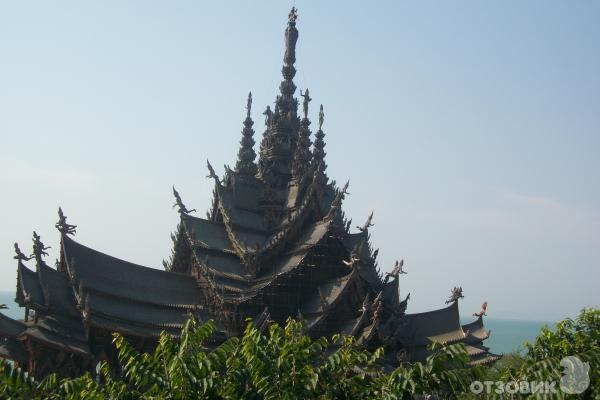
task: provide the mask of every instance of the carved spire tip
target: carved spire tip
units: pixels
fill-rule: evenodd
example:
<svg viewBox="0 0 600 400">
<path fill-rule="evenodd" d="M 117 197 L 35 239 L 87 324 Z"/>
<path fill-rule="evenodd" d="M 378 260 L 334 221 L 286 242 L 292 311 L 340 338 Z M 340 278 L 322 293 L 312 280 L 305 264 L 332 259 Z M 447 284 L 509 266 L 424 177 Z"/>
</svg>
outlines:
<svg viewBox="0 0 600 400">
<path fill-rule="evenodd" d="M 324 115 L 323 106 L 321 103 L 320 107 L 319 116 L 319 130 L 322 130 L 322 126 L 324 122 Z"/>
<path fill-rule="evenodd" d="M 252 103 L 252 95 L 251 90 L 248 95 L 246 110 L 247 110 L 247 118 L 250 118 Z"/>
<path fill-rule="evenodd" d="M 297 20 L 298 16 L 298 10 L 294 5 L 290 11 L 288 15 L 288 22 L 293 23 Z"/>
<path fill-rule="evenodd" d="M 59 232 L 60 232 L 65 235 L 74 235 L 76 232 L 77 225 L 68 224 L 67 222 L 67 218 L 64 214 L 61 207 L 59 205 L 58 213 L 59 219 L 55 226 Z"/>
</svg>

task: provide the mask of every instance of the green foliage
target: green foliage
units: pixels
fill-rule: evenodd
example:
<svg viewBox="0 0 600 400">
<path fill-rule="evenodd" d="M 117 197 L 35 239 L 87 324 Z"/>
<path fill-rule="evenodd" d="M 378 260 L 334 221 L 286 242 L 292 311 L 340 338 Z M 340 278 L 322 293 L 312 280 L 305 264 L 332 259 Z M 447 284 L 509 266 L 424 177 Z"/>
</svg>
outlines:
<svg viewBox="0 0 600 400">
<path fill-rule="evenodd" d="M 122 373 L 118 379 L 106 363 L 101 363 L 97 379 L 88 374 L 75 379 L 59 379 L 53 374 L 38 382 L 7 361 L 0 364 L 0 396 L 4 399 L 113 399 L 117 400 L 156 399 L 404 399 L 432 396 L 436 398 L 476 398 L 468 389 L 473 380 L 560 380 L 562 368 L 559 364 L 562 357 L 575 355 L 590 363 L 592 386 L 585 394 L 590 398 L 599 398 L 600 380 L 597 372 L 600 365 L 600 310 L 584 310 L 575 321 L 568 319 L 559 323 L 554 331 L 544 328 L 534 343 L 526 345 L 525 354 L 510 354 L 492 368 L 467 367 L 469 359 L 463 344 L 447 346 L 433 345 L 431 356 L 424 362 L 404 365 L 388 373 L 383 372 L 382 348 L 370 353 L 356 343 L 352 337 L 337 336 L 313 340 L 305 335 L 299 322 L 289 319 L 283 327 L 273 324 L 264 335 L 250 322 L 241 338 L 233 338 L 216 348 L 209 350 L 206 346 L 214 330 L 213 322 L 201 324 L 191 317 L 185 325 L 179 340 L 162 333 L 152 354 L 138 352 L 122 335 L 114 334 L 114 341 Z"/>
<path fill-rule="evenodd" d="M 576 356 L 584 362 L 590 363 L 590 387 L 585 394 L 591 398 L 600 399 L 600 309 L 583 309 L 577 319 L 573 320 L 569 318 L 557 323 L 554 332 L 545 326 L 533 343 L 526 343 L 524 360 L 520 365 L 507 367 L 502 373 L 502 377 L 506 380 L 513 379 L 513 380 L 560 381 L 564 370 L 560 363 L 564 357 Z M 562 398 L 562 392 L 556 398 Z"/>
</svg>

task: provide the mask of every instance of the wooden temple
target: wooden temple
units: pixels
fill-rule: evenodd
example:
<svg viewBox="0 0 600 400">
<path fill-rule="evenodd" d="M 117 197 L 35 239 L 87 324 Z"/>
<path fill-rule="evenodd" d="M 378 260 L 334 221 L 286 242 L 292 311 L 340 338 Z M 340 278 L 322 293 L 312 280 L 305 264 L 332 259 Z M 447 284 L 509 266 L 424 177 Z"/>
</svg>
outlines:
<svg viewBox="0 0 600 400">
<path fill-rule="evenodd" d="M 264 328 L 271 322 L 284 323 L 289 316 L 302 320 L 308 335 L 316 337 L 338 333 L 350 335 L 369 349 L 384 346 L 386 363 L 393 366 L 406 362 L 423 360 L 428 354 L 427 346 L 433 342 L 465 344 L 473 364 L 494 362 L 497 358 L 483 343 L 489 335 L 480 316 L 470 324 L 460 325 L 457 295 L 443 309 L 418 314 L 405 314 L 409 297 L 400 297 L 401 263 L 384 277 L 377 267 L 377 253 L 371 243 L 372 214 L 363 225 L 354 230 L 341 208 L 349 185 L 339 186 L 327 176 L 323 107 L 321 105 L 316 131 L 313 135 L 309 118 L 310 91 L 300 92 L 302 103 L 295 96 L 295 50 L 297 39 L 296 12 L 293 8 L 285 30 L 285 51 L 280 88 L 273 111 L 269 106 L 264 113 L 265 126 L 257 161 L 250 94 L 235 168 L 225 167 L 224 175 L 219 176 L 208 162 L 209 179 L 214 180 L 212 205 L 205 218 L 192 216 L 173 187 L 180 219 L 174 235 L 172 254 L 164 263 L 164 271 L 134 264 L 97 251 L 74 240 L 75 226 L 67 223 L 64 214 L 59 209 L 60 258 L 54 268 L 46 264 L 46 248 L 38 235 L 34 233 L 32 257 L 25 256 L 15 243 L 18 276 L 16 301 L 24 310 L 24 320 L 17 321 L 0 314 L 0 356 L 12 360 L 37 378 L 55 372 L 62 376 L 76 376 L 86 371 L 94 372 L 99 361 L 106 360 L 116 367 L 118 359 L 112 344 L 112 332 L 120 332 L 140 349 L 151 351 L 161 331 L 177 337 L 186 319 L 191 315 L 202 321 L 212 319 L 218 327 L 209 344 L 216 345 L 243 331 L 248 317 Z"/>
</svg>

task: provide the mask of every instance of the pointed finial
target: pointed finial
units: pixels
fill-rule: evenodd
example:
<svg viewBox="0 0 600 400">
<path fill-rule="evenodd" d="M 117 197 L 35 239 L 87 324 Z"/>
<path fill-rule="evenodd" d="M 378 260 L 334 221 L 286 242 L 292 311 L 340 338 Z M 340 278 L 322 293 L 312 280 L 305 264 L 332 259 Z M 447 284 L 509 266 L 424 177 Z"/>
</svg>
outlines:
<svg viewBox="0 0 600 400">
<path fill-rule="evenodd" d="M 320 107 L 319 118 L 319 130 L 322 130 L 322 126 L 324 121 L 324 115 L 323 106 L 321 103 Z"/>
<path fill-rule="evenodd" d="M 15 242 L 14 245 L 15 256 L 13 257 L 15 260 L 22 261 L 28 261 L 32 259 L 32 257 L 28 257 L 24 254 L 22 252 L 19 247 L 17 242 Z"/>
<path fill-rule="evenodd" d="M 322 219 L 325 221 L 331 221 L 337 214 L 340 211 L 342 202 L 346 195 L 351 194 L 347 190 L 349 186 L 350 181 L 348 180 L 342 189 L 337 189 L 335 197 L 331 204 L 330 209 L 327 215 Z"/>
<path fill-rule="evenodd" d="M 312 99 L 309 94 L 309 89 L 307 88 L 303 94 L 301 89 L 300 91 L 300 95 L 304 98 L 303 105 L 304 117 L 307 118 L 308 113 L 308 109 L 309 103 Z"/>
<path fill-rule="evenodd" d="M 174 198 L 175 196 L 176 202 L 173 206 L 173 208 L 178 207 L 178 212 L 181 214 L 186 214 L 186 215 L 192 212 L 196 212 L 196 209 L 188 210 L 184 204 L 183 203 L 179 194 L 175 188 L 174 186 L 172 187 Z"/>
<path fill-rule="evenodd" d="M 59 220 L 55 225 L 55 226 L 62 234 L 69 235 L 74 235 L 76 232 L 76 225 L 71 225 L 66 222 L 67 218 L 63 213 L 61 207 L 59 207 L 58 212 Z"/>
<path fill-rule="evenodd" d="M 460 287 L 455 287 L 451 290 L 451 294 L 449 298 L 445 303 L 448 304 L 456 302 L 461 298 L 464 298 L 462 287 L 458 286 Z"/>
<path fill-rule="evenodd" d="M 364 225 L 361 227 L 362 226 L 357 226 L 357 227 L 360 232 L 364 232 L 368 230 L 368 228 L 369 228 L 375 225 L 372 222 L 373 217 L 373 213 L 372 211 Z"/>
<path fill-rule="evenodd" d="M 217 183 L 219 182 L 219 178 L 216 174 L 215 171 L 210 163 L 208 159 L 207 160 L 207 166 L 209 171 L 209 175 L 207 175 L 207 178 L 211 178 L 215 179 Z"/>
<path fill-rule="evenodd" d="M 348 180 L 343 187 L 340 192 L 342 196 L 344 196 L 350 194 L 348 191 L 350 180 Z"/>
<path fill-rule="evenodd" d="M 483 316 L 487 316 L 487 312 L 488 302 L 486 301 L 485 300 L 481 307 L 481 310 L 478 312 L 472 315 L 478 318 L 482 318 Z"/>
<path fill-rule="evenodd" d="M 247 118 L 250 118 L 252 102 L 252 94 L 253 93 L 249 92 L 247 101 L 247 105 L 246 110 L 247 108 Z"/>
<path fill-rule="evenodd" d="M 398 278 L 400 274 L 407 274 L 407 272 L 403 270 L 404 261 L 403 259 L 399 262 L 397 259 L 395 262 L 394 267 L 392 271 L 386 274 L 384 283 L 387 283 L 391 277 L 392 278 L 396 279 Z"/>
<path fill-rule="evenodd" d="M 37 259 L 41 260 L 43 256 L 48 256 L 48 254 L 45 250 L 52 248 L 49 246 L 45 246 L 41 240 L 41 237 L 35 232 L 37 231 L 33 231 L 33 252 L 31 256 L 29 257 L 34 257 L 35 255 L 36 259 Z"/>
<path fill-rule="evenodd" d="M 292 8 L 288 15 L 288 21 L 291 22 L 295 22 L 297 19 L 298 15 L 297 10 L 298 12 L 297 8 L 293 7 Z"/>
</svg>

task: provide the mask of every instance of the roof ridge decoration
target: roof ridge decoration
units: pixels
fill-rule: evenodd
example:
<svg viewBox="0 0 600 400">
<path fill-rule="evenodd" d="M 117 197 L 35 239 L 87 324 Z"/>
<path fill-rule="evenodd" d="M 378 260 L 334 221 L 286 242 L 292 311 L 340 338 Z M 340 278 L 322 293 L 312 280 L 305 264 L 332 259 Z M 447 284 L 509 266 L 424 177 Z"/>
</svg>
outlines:
<svg viewBox="0 0 600 400">
<path fill-rule="evenodd" d="M 20 249 L 17 242 L 15 242 L 14 245 L 15 256 L 12 258 L 20 262 L 23 261 L 29 261 L 34 257 L 32 256 L 27 257 Z"/>
<path fill-rule="evenodd" d="M 385 278 L 384 283 L 388 282 L 390 277 L 396 280 L 401 274 L 406 274 L 408 273 L 403 270 L 404 260 L 405 259 L 401 259 L 400 262 L 396 260 L 393 268 L 392 271 L 385 274 Z"/>
<path fill-rule="evenodd" d="M 340 189 L 336 189 L 336 195 L 331 205 L 330 209 L 328 213 L 324 218 L 325 221 L 332 221 L 337 216 L 341 209 L 342 202 L 346 195 L 351 194 L 347 191 L 349 186 L 350 181 L 348 180 L 344 186 Z M 323 171 L 322 170 L 324 163 L 320 163 L 319 170 Z"/>
<path fill-rule="evenodd" d="M 187 215 L 193 212 L 196 212 L 196 209 L 192 209 L 190 210 L 184 205 L 180 196 L 178 192 L 175 188 L 174 185 L 172 188 L 174 196 L 176 201 L 174 205 L 172 206 L 173 208 L 178 207 L 178 213 Z"/>
<path fill-rule="evenodd" d="M 487 312 L 488 302 L 486 301 L 484 301 L 479 312 L 474 313 L 473 316 L 474 316 L 481 319 L 483 316 L 487 316 Z"/>
<path fill-rule="evenodd" d="M 247 177 L 252 177 L 256 175 L 257 171 L 257 167 L 255 163 L 256 154 L 253 148 L 255 143 L 253 136 L 255 132 L 252 128 L 254 123 L 251 117 L 252 93 L 249 91 L 247 102 L 246 111 L 247 109 L 246 118 L 243 123 L 244 127 L 242 131 L 242 138 L 240 142 L 240 146 L 235 171 L 242 176 Z"/>
<path fill-rule="evenodd" d="M 59 205 L 58 213 L 59 219 L 55 226 L 59 232 L 64 235 L 74 235 L 76 232 L 77 225 L 72 225 L 67 223 L 67 218 L 64 214 L 61 207 Z"/>
<path fill-rule="evenodd" d="M 367 232 L 369 228 L 374 226 L 374 224 L 372 222 L 374 212 L 373 210 L 362 227 L 361 226 L 357 226 L 357 229 L 361 232 Z"/>
<path fill-rule="evenodd" d="M 457 287 L 455 286 L 452 290 L 451 288 L 451 293 L 448 299 L 445 303 L 448 304 L 454 303 L 458 302 L 459 299 L 464 298 L 462 287 Z"/>
<path fill-rule="evenodd" d="M 324 138 L 325 138 L 325 134 L 322 128 L 324 121 L 324 115 L 323 106 L 321 103 L 319 114 L 319 128 L 315 135 L 315 140 L 313 144 L 313 163 L 318 164 L 323 163 L 322 169 L 324 174 L 327 167 L 325 160 L 326 153 L 324 149 L 326 145 Z M 327 183 L 327 178 L 325 174 L 324 183 Z"/>
<path fill-rule="evenodd" d="M 45 251 L 52 248 L 50 247 L 52 246 L 45 246 L 41 239 L 40 235 L 37 234 L 36 231 L 33 231 L 33 239 L 32 237 L 33 245 L 33 252 L 31 256 L 29 257 L 35 257 L 36 261 L 42 263 L 43 263 L 43 257 L 50 255 Z"/>
<path fill-rule="evenodd" d="M 301 120 L 297 136 L 297 140 L 292 167 L 292 174 L 297 183 L 303 179 L 308 169 L 312 159 L 312 153 L 310 149 L 312 144 L 310 138 L 311 132 L 309 127 L 311 123 L 308 117 L 308 108 L 309 104 L 312 99 L 309 94 L 309 89 L 307 88 L 303 94 L 301 89 L 300 92 L 300 96 L 304 99 L 303 104 L 304 118 Z"/>
</svg>

